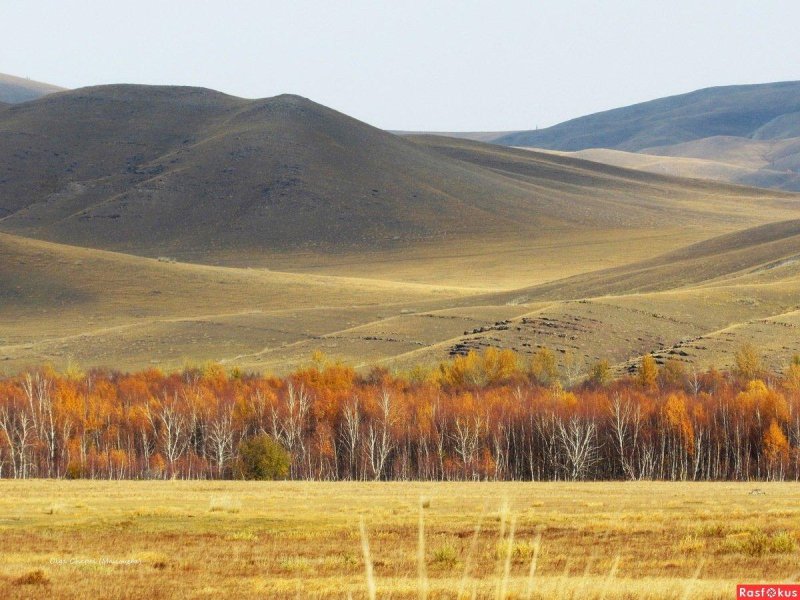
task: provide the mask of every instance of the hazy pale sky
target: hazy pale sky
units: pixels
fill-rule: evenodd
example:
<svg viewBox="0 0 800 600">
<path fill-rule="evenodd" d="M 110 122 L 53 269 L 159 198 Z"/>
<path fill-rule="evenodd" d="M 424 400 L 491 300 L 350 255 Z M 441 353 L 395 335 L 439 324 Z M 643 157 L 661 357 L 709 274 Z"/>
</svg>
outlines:
<svg viewBox="0 0 800 600">
<path fill-rule="evenodd" d="M 0 44 L 0 71 L 68 87 L 115 83 L 199 85 L 250 98 L 294 92 L 383 128 L 417 130 L 509 130 L 542 127 L 585 114 L 709 86 L 800 79 L 799 3 L 795 0 L 678 0 L 428 1 L 169 0 L 0 0 L 3 35 Z"/>
</svg>

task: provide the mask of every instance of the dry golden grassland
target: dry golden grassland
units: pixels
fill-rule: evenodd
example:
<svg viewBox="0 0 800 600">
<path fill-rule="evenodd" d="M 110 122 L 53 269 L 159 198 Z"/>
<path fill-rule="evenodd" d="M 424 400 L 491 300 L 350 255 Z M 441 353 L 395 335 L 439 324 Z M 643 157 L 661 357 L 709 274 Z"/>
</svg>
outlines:
<svg viewBox="0 0 800 600">
<path fill-rule="evenodd" d="M 112 481 L 0 480 L 0 598 L 349 598 L 458 598 L 735 598 L 735 583 L 795 581 L 800 574 L 797 544 L 800 533 L 800 485 L 792 483 L 388 483 Z"/>
</svg>

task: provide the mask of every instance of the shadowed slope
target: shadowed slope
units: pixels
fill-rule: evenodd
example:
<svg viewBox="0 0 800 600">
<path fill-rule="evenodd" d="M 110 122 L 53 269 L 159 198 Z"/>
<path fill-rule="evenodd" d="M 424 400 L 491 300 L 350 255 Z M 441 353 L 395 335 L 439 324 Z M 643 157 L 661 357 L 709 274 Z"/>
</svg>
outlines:
<svg viewBox="0 0 800 600">
<path fill-rule="evenodd" d="M 202 89 L 111 86 L 68 92 L 5 111 L 1 117 L 0 162 L 6 168 L 1 186 L 4 229 L 79 244 L 132 249 L 159 247 L 200 252 L 223 248 L 281 249 L 326 246 L 340 250 L 347 247 L 386 245 L 405 239 L 436 239 L 453 234 L 517 230 L 537 223 L 529 209 L 530 194 L 487 173 L 481 173 L 300 97 L 286 96 L 250 102 Z"/>
<path fill-rule="evenodd" d="M 257 269 L 225 268 L 173 262 L 76 247 L 0 234 L 0 367 L 0 371 L 48 361 L 63 367 L 71 356 L 86 365 L 105 365 L 125 368 L 157 362 L 177 368 L 185 358 L 201 360 L 258 351 L 269 345 L 277 347 L 375 319 L 385 311 L 398 313 L 405 304 L 421 307 L 466 294 L 465 289 L 398 283 L 355 278 L 286 273 Z"/>
<path fill-rule="evenodd" d="M 199 88 L 118 85 L 69 91 L 0 111 L 0 230 L 67 243 L 155 255 L 166 254 L 201 259 L 221 253 L 232 256 L 274 252 L 318 251 L 332 253 L 405 247 L 422 242 L 450 243 L 460 239 L 529 239 L 550 231 L 660 226 L 666 218 L 672 223 L 723 224 L 729 228 L 783 217 L 794 201 L 791 197 L 658 177 L 564 158 L 544 157 L 473 142 L 431 138 L 402 139 L 302 98 L 288 95 L 250 101 Z"/>
<path fill-rule="evenodd" d="M 494 138 L 493 142 L 505 145 L 542 148 L 573 152 L 572 156 L 649 172 L 710 179 L 745 185 L 795 191 L 800 190 L 800 81 L 768 84 L 711 88 L 586 116 L 542 130 L 512 133 Z M 630 156 L 631 152 L 644 153 L 647 157 Z"/>
<path fill-rule="evenodd" d="M 698 217 L 708 223 L 725 221 L 730 223 L 743 218 L 764 222 L 776 218 L 759 216 L 760 209 L 780 212 L 786 218 L 795 214 L 798 196 L 678 177 L 641 172 L 550 153 L 510 148 L 445 137 L 421 136 L 410 138 L 437 152 L 529 185 L 541 206 L 550 203 L 552 214 L 576 223 L 584 219 L 587 224 L 615 223 L 627 226 L 646 223 L 653 225 L 697 224 Z"/>
<path fill-rule="evenodd" d="M 800 82 L 781 82 L 766 84 L 714 87 L 585 116 L 541 130 L 518 132 L 496 138 L 495 143 L 514 146 L 524 146 L 573 151 L 588 148 L 607 148 L 631 151 L 679 143 L 712 136 L 733 136 L 760 139 L 779 139 L 798 136 L 797 115 L 800 111 Z"/>
</svg>

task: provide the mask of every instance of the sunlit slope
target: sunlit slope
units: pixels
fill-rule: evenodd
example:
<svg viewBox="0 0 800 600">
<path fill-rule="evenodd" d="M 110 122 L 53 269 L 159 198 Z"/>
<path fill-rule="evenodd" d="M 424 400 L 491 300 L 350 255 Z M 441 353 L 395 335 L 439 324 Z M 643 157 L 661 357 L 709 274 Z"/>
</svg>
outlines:
<svg viewBox="0 0 800 600">
<path fill-rule="evenodd" d="M 661 146 L 637 153 L 606 149 L 589 149 L 561 154 L 611 165 L 665 175 L 705 179 L 744 185 L 793 191 L 800 191 L 800 138 L 762 141 L 729 137 L 725 138 L 709 138 L 672 146 Z"/>
<path fill-rule="evenodd" d="M 530 356 L 542 345 L 553 349 L 568 376 L 579 377 L 593 362 L 605 358 L 624 370 L 646 352 L 681 361 L 688 367 L 730 366 L 736 348 L 747 341 L 758 343 L 770 365 L 778 368 L 800 348 L 800 221 L 794 220 L 725 235 L 629 266 L 508 292 L 487 294 L 468 289 L 348 278 L 172 263 L 2 236 L 2 316 L 4 324 L 0 354 L 0 369 L 9 372 L 28 364 L 49 362 L 62 367 L 71 361 L 86 366 L 106 365 L 133 369 L 153 364 L 174 369 L 187 362 L 214 360 L 248 369 L 283 372 L 307 363 L 315 349 L 359 367 L 377 363 L 396 368 L 432 365 L 457 353 L 491 346 L 513 348 L 523 356 Z"/>
<path fill-rule="evenodd" d="M 800 257 L 800 220 L 789 220 L 765 225 L 709 239 L 650 259 L 611 269 L 597 271 L 525 289 L 516 290 L 497 297 L 512 300 L 537 300 L 572 299 L 606 295 L 616 295 L 676 289 L 712 282 L 738 275 L 795 263 Z"/>
<path fill-rule="evenodd" d="M 716 136 L 679 144 L 648 148 L 644 152 L 665 157 L 671 157 L 675 160 L 687 160 L 696 159 L 698 163 L 710 161 L 735 166 L 740 172 L 730 171 L 727 177 L 708 177 L 753 186 L 796 191 L 800 191 L 800 137 L 768 139 Z M 796 122 L 800 122 L 800 114 L 792 116 Z"/>
<path fill-rule="evenodd" d="M 358 279 L 272 272 L 261 269 L 236 269 L 167 262 L 101 251 L 66 246 L 0 234 L 0 368 L 7 369 L 48 361 L 63 366 L 71 359 L 90 366 L 134 367 L 153 362 L 178 368 L 184 360 L 219 360 L 235 354 L 260 350 L 271 343 L 279 345 L 372 320 L 389 312 L 398 313 L 409 304 L 422 307 L 465 295 L 462 289 Z"/>
<path fill-rule="evenodd" d="M 480 313 L 478 307 L 508 307 L 508 317 L 486 321 L 479 327 L 469 327 L 440 345 L 393 359 L 395 363 L 408 366 L 417 361 L 441 359 L 451 353 L 494 346 L 513 348 L 527 356 L 543 345 L 554 349 L 563 363 L 572 361 L 576 375 L 600 358 L 624 367 L 634 365 L 642 354 L 654 353 L 662 363 L 669 357 L 697 367 L 732 365 L 735 350 L 744 343 L 756 343 L 773 368 L 781 368 L 800 347 L 800 220 L 791 220 L 722 236 L 624 267 L 591 273 L 525 289 L 470 298 L 472 316 Z M 512 307 L 527 307 L 531 309 L 511 317 Z"/>
</svg>

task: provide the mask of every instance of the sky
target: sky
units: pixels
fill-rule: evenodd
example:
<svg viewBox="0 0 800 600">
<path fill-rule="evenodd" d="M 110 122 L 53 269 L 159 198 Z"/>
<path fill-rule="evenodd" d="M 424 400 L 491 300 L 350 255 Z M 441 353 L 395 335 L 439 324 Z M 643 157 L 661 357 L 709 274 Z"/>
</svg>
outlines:
<svg viewBox="0 0 800 600">
<path fill-rule="evenodd" d="M 169 84 L 203 86 L 250 99 L 294 92 L 384 129 L 439 131 L 503 131 L 544 127 L 582 115 L 711 86 L 800 79 L 800 47 L 795 26 L 800 22 L 800 1 L 684 0 L 423 1 L 183 0 L 0 0 L 3 35 L 0 44 L 0 72 L 72 88 L 111 83 Z"/>
</svg>

